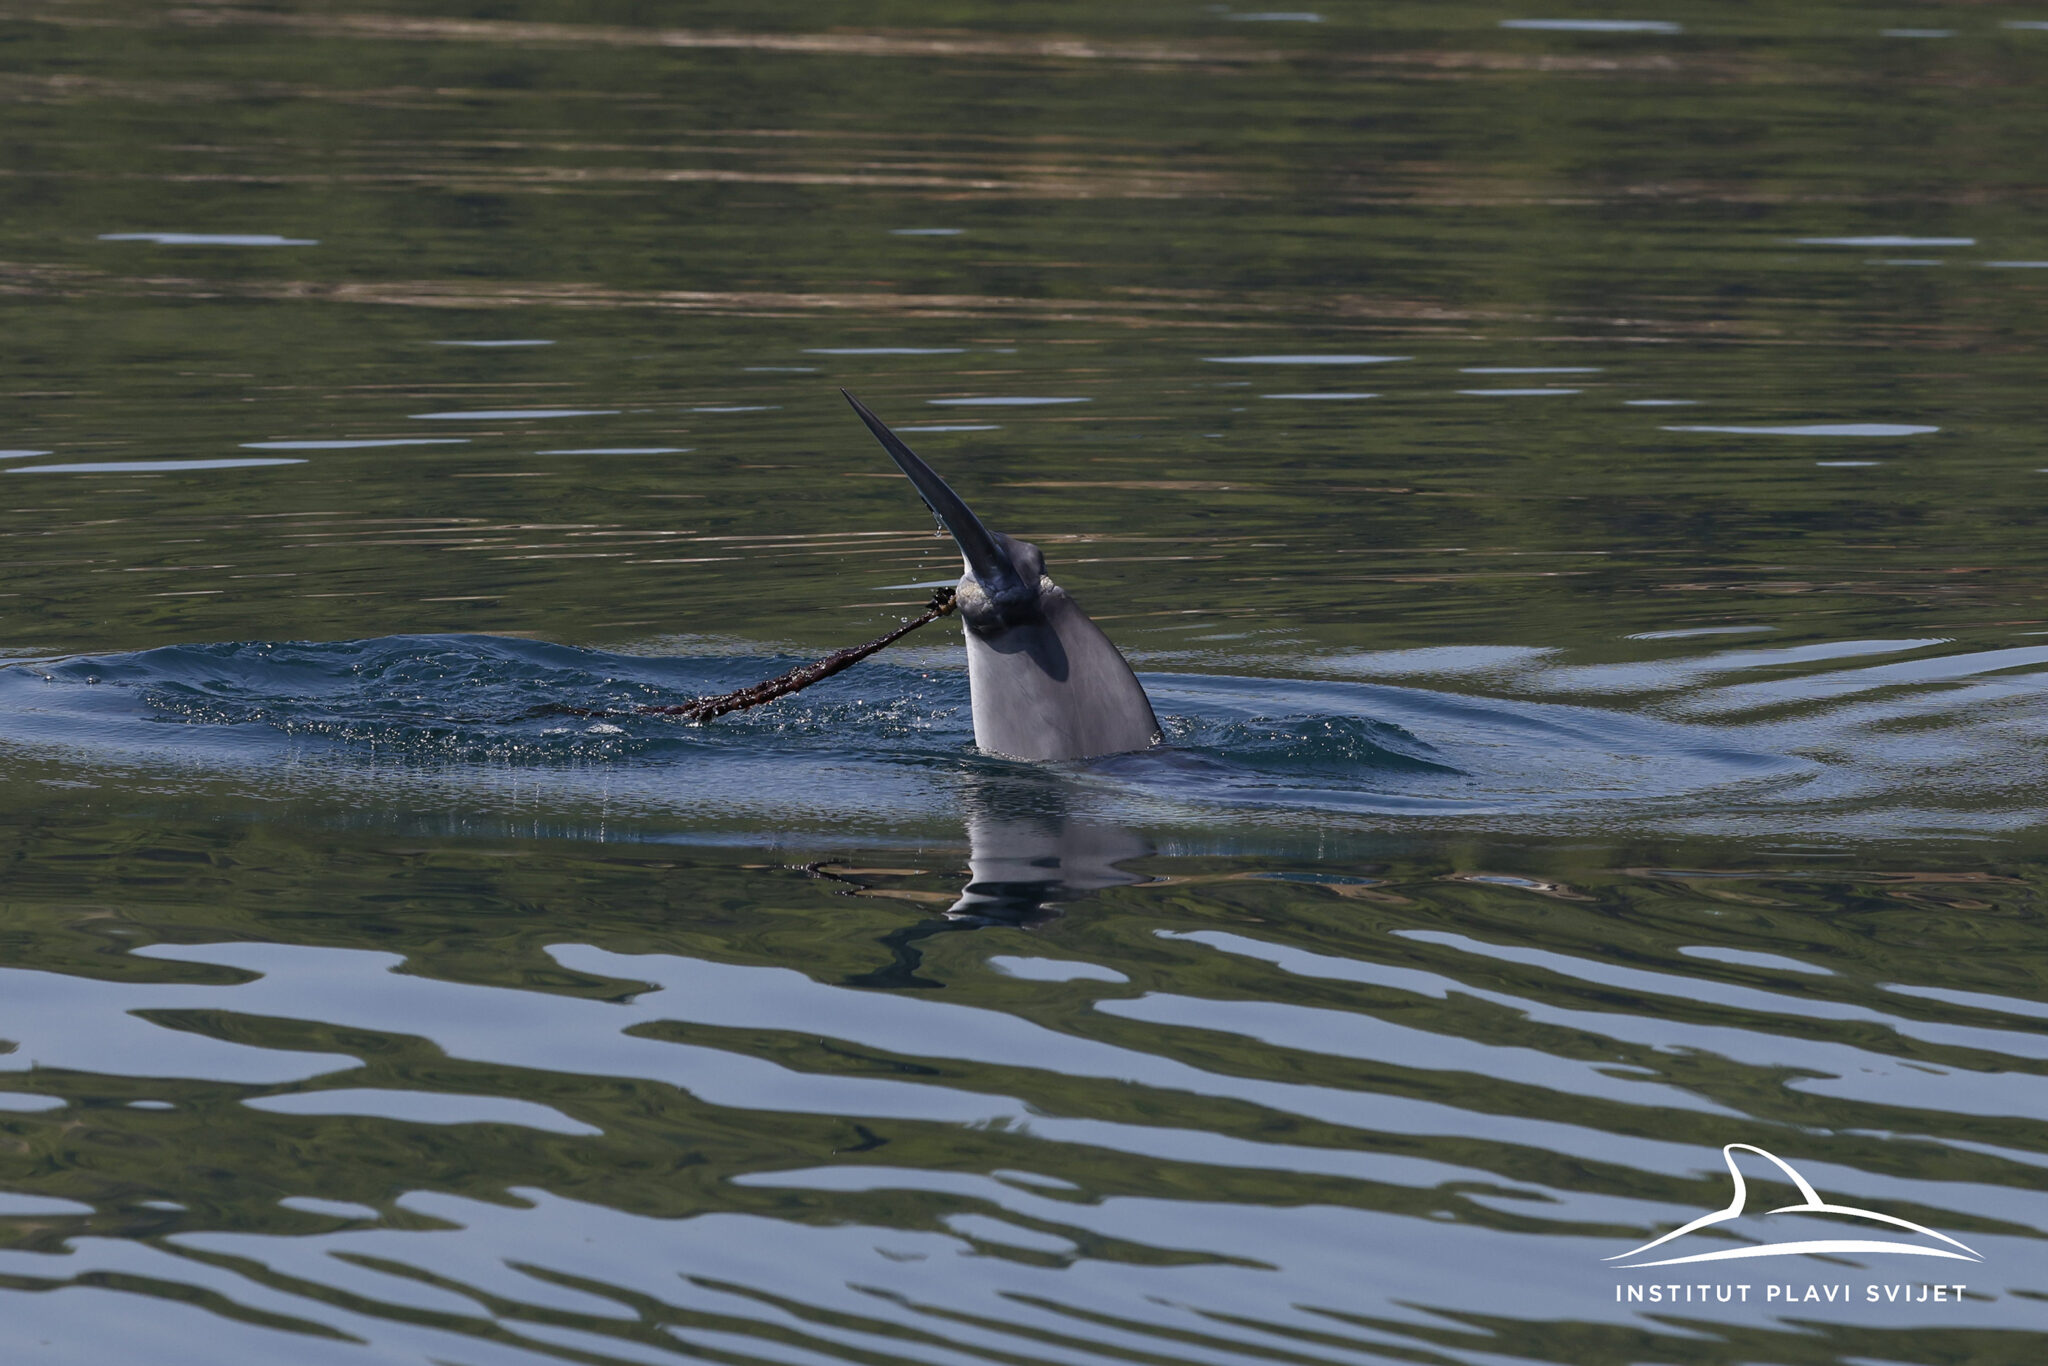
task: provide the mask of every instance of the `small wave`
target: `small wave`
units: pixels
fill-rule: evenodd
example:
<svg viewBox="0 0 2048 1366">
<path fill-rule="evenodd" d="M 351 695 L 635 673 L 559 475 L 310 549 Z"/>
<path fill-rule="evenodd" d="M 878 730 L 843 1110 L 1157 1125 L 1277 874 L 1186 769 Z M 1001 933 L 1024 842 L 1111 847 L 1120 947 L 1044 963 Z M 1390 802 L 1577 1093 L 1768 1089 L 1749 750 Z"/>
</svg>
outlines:
<svg viewBox="0 0 2048 1366">
<path fill-rule="evenodd" d="M 638 712 L 756 683 L 804 660 L 731 642 L 697 642 L 672 655 L 617 653 L 500 636 L 424 635 L 341 642 L 242 642 L 172 646 L 122 655 L 17 662 L 0 669 L 0 742 L 67 756 L 40 780 L 95 782 L 99 772 L 143 763 L 214 775 L 243 791 L 337 798 L 356 808 L 490 811 L 516 790 L 520 801 L 718 825 L 734 813 L 814 831 L 853 821 L 917 838 L 957 823 L 961 774 L 1057 774 L 1090 819 L 1205 825 L 1227 810 L 1232 826 L 1487 819 L 1495 829 L 1621 828 L 1725 835 L 1792 831 L 1876 837 L 2021 828 L 2039 820 L 2021 795 L 2038 764 L 2044 645 L 1966 648 L 1936 638 L 1818 643 L 1588 666 L 1543 656 L 1543 667 L 1448 673 L 1435 689 L 1358 680 L 1147 672 L 1143 677 L 1167 732 L 1162 748 L 1073 765 L 1023 766 L 976 749 L 967 681 L 944 647 L 874 660 L 784 700 L 702 724 Z M 1405 657 L 1384 653 L 1346 661 L 1398 668 Z"/>
<path fill-rule="evenodd" d="M 1461 770 L 1444 761 L 1435 748 L 1402 727 L 1361 717 L 1324 715 L 1240 720 L 1217 724 L 1179 718 L 1169 722 L 1168 742 L 1263 773 L 1354 779 L 1363 771 L 1463 776 Z"/>
</svg>

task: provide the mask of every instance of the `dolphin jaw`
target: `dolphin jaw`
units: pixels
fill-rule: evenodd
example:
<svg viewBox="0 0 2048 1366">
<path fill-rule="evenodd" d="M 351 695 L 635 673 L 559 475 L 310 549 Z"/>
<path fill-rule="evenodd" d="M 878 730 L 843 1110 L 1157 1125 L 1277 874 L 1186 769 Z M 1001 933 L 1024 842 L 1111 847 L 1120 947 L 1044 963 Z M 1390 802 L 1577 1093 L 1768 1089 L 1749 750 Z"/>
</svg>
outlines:
<svg viewBox="0 0 2048 1366">
<path fill-rule="evenodd" d="M 1041 615 L 1036 592 L 1011 590 L 998 596 L 988 593 L 970 572 L 961 579 L 956 591 L 956 609 L 967 629 L 983 636 L 992 636 L 1024 624 Z"/>
<path fill-rule="evenodd" d="M 970 563 L 956 591 L 956 607 L 966 627 L 986 637 L 1044 618 L 1047 599 L 1065 594 L 1043 570 L 1043 556 L 1036 546 L 998 533 L 989 533 L 1013 571 L 1006 575 L 989 575 L 1000 580 L 993 588 L 983 583 Z"/>
</svg>

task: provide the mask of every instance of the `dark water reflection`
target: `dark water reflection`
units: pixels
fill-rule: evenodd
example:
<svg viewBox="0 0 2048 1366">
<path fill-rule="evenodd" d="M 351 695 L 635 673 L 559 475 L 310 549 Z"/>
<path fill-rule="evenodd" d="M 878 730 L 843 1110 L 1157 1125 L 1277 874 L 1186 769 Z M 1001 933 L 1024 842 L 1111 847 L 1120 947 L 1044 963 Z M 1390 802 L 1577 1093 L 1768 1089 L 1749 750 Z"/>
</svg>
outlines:
<svg viewBox="0 0 2048 1366">
<path fill-rule="evenodd" d="M 1512 13 L 1485 6 L 806 6 L 178 7 L 27 3 L 2 16 L 9 200 L 0 246 L 12 366 L 0 427 L 0 1358 L 58 1362 L 1231 1361 L 2032 1362 L 2048 1293 L 2048 959 L 2041 950 L 2047 654 L 2039 368 L 2042 21 L 1999 5 L 1878 16 L 1859 6 Z M 911 612 L 956 563 L 833 392 L 845 385 L 899 426 L 997 525 L 1029 536 L 1145 673 L 1170 746 L 1088 765 L 1025 767 L 974 754 L 957 647 L 936 628 L 800 698 L 714 724 L 527 716 L 536 701 L 618 708 L 748 683 Z M 1607 1260 L 1728 1202 L 1728 1143 L 1777 1153 L 1827 1196 L 1960 1239 L 1979 1263 L 1864 1252 L 1626 1272 Z M 1705 1246 L 1845 1236 L 1755 1163 L 1747 1213 Z M 1749 1301 L 1629 1294 L 1689 1283 L 1752 1286 Z"/>
</svg>

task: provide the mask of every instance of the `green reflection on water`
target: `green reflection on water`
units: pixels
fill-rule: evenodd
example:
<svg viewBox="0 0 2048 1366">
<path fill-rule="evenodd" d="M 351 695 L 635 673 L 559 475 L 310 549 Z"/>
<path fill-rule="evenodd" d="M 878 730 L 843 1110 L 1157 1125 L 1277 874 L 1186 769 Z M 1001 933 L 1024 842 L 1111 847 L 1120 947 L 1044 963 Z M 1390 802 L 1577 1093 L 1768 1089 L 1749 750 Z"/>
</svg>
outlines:
<svg viewBox="0 0 2048 1366">
<path fill-rule="evenodd" d="M 471 446 L 329 453 L 282 473 L 5 477 L 18 556 L 3 628 L 23 646 L 106 649 L 199 638 L 320 638 L 459 628 L 620 642 L 678 631 L 833 644 L 911 597 L 881 586 L 944 571 L 939 547 L 849 534 L 916 530 L 921 514 L 837 405 L 840 383 L 907 423 L 934 397 L 1025 392 L 1091 397 L 1085 412 L 1011 410 L 996 431 L 919 438 L 1001 524 L 1050 541 L 1068 582 L 1137 645 L 1170 650 L 1200 630 L 1266 624 L 1313 648 L 1484 640 L 1602 649 L 1628 631 L 1730 620 L 1840 638 L 1902 619 L 1977 640 L 2042 621 L 2032 391 L 2041 281 L 1983 263 L 2048 255 L 2023 203 L 2041 140 L 2011 98 L 2043 58 L 2015 32 L 1971 35 L 1963 58 L 1841 45 L 1856 11 L 1817 11 L 1803 35 L 1658 38 L 1504 33 L 1477 7 L 1389 12 L 1381 24 L 1235 25 L 1197 14 L 1010 10 L 987 38 L 1010 57 L 916 56 L 953 16 L 907 6 L 885 55 L 778 50 L 769 38 L 825 16 L 695 13 L 687 30 L 762 32 L 764 46 L 665 46 L 655 31 L 534 6 L 469 27 L 292 9 L 196 22 L 116 4 L 18 22 L 18 200 L 7 231 L 21 378 L 7 443 L 79 460 L 232 455 L 243 441 L 415 434 L 420 411 L 552 406 L 622 409 L 616 418 L 462 426 Z M 1675 422 L 1918 421 L 1942 432 L 1900 440 L 1737 438 L 1663 431 Z M 1464 365 L 1599 365 L 1566 399 L 1477 400 Z M 1417 357 L 1358 373 L 1204 365 L 1204 355 L 1363 349 Z M 180 248 L 95 240 L 102 232 L 271 231 L 318 247 Z M 1961 249 L 1799 247 L 1795 238 L 1856 233 L 1974 238 Z M 1105 50 L 1080 56 L 1032 47 L 1041 24 L 1094 30 Z M 814 346 L 959 346 L 960 356 L 814 357 Z M 1377 390 L 1373 401 L 1313 406 L 1254 397 L 1312 387 Z M 690 446 L 676 457 L 536 456 L 584 446 Z M 552 338 L 535 352 L 427 347 L 434 340 Z M 1144 36 L 1183 47 L 1152 61 L 1115 46 Z M 1642 397 L 1698 399 L 1678 416 L 1623 404 Z M 1936 272 L 1872 259 L 1944 255 Z M 959 237 L 891 235 L 938 223 Z"/>
</svg>

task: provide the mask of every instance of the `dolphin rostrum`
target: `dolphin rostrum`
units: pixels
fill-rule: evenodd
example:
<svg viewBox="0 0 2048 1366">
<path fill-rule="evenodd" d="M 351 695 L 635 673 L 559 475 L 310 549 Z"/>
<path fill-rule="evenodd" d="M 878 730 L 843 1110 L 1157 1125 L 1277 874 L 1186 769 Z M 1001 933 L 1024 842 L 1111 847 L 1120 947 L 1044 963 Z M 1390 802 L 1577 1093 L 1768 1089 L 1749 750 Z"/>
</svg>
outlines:
<svg viewBox="0 0 2048 1366">
<path fill-rule="evenodd" d="M 1070 760 L 1147 748 L 1159 740 L 1160 728 L 1146 694 L 1120 652 L 1047 573 L 1038 547 L 988 530 L 949 486 L 861 402 L 845 393 L 856 412 L 877 437 L 960 548 L 966 566 L 956 594 L 966 642 L 976 744 L 989 753 L 1026 760 Z"/>
</svg>

